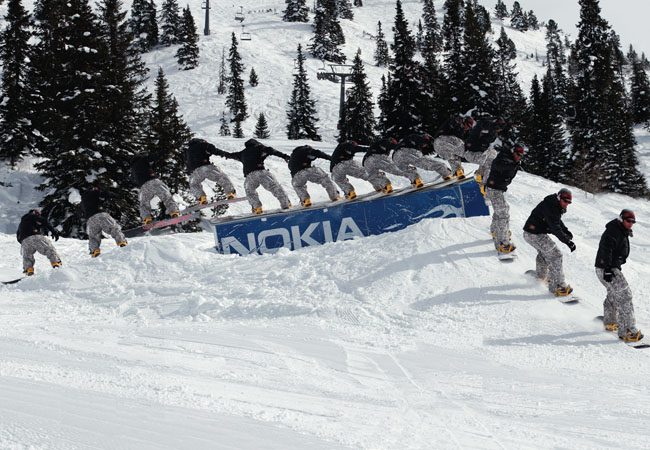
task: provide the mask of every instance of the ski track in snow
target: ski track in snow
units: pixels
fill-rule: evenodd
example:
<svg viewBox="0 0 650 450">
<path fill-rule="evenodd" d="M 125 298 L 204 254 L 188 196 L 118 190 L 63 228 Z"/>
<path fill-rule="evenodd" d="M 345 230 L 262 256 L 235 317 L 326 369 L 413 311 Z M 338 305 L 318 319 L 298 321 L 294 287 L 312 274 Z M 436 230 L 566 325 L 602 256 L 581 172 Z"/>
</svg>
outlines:
<svg viewBox="0 0 650 450">
<path fill-rule="evenodd" d="M 650 331 L 650 308 L 643 294 L 649 290 L 650 210 L 647 202 L 610 194 L 594 196 L 574 190 L 574 201 L 564 219 L 574 234 L 578 250 L 571 254 L 562 244 L 566 277 L 584 301 L 577 305 L 562 305 L 523 273 L 534 266 L 534 252 L 523 240 L 520 229 L 533 206 L 561 186 L 520 172 L 507 193 L 518 258 L 510 263 L 498 262 L 489 232 L 490 218 L 427 220 L 399 232 L 272 255 L 242 257 L 216 254 L 211 233 L 134 238 L 121 250 L 105 239 L 99 259 L 89 259 L 86 242 L 63 238 L 55 244 L 64 261 L 62 270 L 50 270 L 46 258 L 37 255 L 36 276 L 0 288 L 0 449 L 369 449 L 575 449 L 650 448 L 650 389 L 647 385 L 650 351 L 628 349 L 592 319 L 602 311 L 603 290 L 592 273 L 595 253 L 603 226 L 625 206 L 638 212 L 631 255 L 624 272 L 632 288 L 639 328 Z M 239 45 L 247 75 L 253 66 L 261 81 L 257 88 L 245 87 L 251 117 L 243 126 L 250 137 L 258 113 L 265 112 L 272 136 L 266 143 L 286 153 L 305 142 L 330 153 L 335 145 L 339 85 L 315 79 L 322 62 L 308 58 L 306 64 L 324 142 L 285 141 L 285 112 L 297 44 L 309 46 L 311 24 L 284 24 L 279 17 L 284 1 L 244 1 L 245 25 L 254 40 Z M 225 97 L 216 93 L 222 49 L 229 50 L 232 32 L 239 36 L 242 27 L 232 19 L 239 5 L 212 4 L 211 36 L 201 36 L 201 66 L 193 71 L 178 71 L 171 48 L 153 51 L 144 57 L 153 74 L 163 67 L 182 114 L 195 133 L 229 152 L 242 149 L 242 140 L 217 137 Z M 38 204 L 40 178 L 27 163 L 17 172 L 0 171 L 0 180 L 11 183 L 0 190 L 0 276 L 4 281 L 21 276 L 21 259 L 14 232 L 21 215 Z M 361 47 L 369 83 L 377 93 L 384 70 L 369 64 L 375 43 L 364 31 L 374 34 L 378 19 L 390 40 L 395 2 L 379 0 L 356 11 L 355 22 L 342 21 L 347 40 L 344 50 L 350 60 Z M 518 69 L 525 93 L 534 74 L 545 70 L 540 61 L 523 56 L 545 48 L 543 31 L 522 34 L 506 27 L 520 54 Z M 268 158 L 267 165 L 297 205 L 286 164 L 278 158 Z M 642 172 L 650 170 L 648 131 L 636 130 Z M 214 157 L 215 161 L 244 192 L 240 164 Z M 402 2 L 411 27 L 422 5 L 416 0 Z M 188 2 L 201 32 L 203 14 L 199 0 Z M 264 190 L 259 193 L 266 209 L 276 209 L 278 201 Z M 309 186 L 314 202 L 328 199 L 321 187 Z M 249 206 L 244 202 L 231 205 L 228 214 L 246 214 Z M 353 179 L 359 195 L 371 190 L 370 184 Z M 407 186 L 407 180 L 393 177 L 394 188 Z M 441 2 L 436 1 L 438 18 L 442 19 Z M 424 172 L 425 183 L 436 175 Z M 314 164 L 327 169 L 325 160 Z"/>
</svg>

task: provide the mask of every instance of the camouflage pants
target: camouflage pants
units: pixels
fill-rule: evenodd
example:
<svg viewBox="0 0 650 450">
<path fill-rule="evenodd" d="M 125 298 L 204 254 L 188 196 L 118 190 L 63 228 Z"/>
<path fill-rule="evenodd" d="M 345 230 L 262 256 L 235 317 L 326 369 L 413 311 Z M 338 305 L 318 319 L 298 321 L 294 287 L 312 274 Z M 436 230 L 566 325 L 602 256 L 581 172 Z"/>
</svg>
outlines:
<svg viewBox="0 0 650 450">
<path fill-rule="evenodd" d="M 226 174 L 222 172 L 219 168 L 211 164 L 207 164 L 197 168 L 191 173 L 189 178 L 190 192 L 198 199 L 206 194 L 202 186 L 203 181 L 208 180 L 216 183 L 222 188 L 225 194 L 227 194 L 235 191 L 232 183 Z"/>
<path fill-rule="evenodd" d="M 336 186 L 325 171 L 317 167 L 310 167 L 299 171 L 292 177 L 292 186 L 298 195 L 301 202 L 310 197 L 306 186 L 307 182 L 317 183 L 324 187 L 331 201 L 333 201 L 339 197 L 339 193 Z"/>
<path fill-rule="evenodd" d="M 95 214 L 88 219 L 86 226 L 86 230 L 89 237 L 89 249 L 91 253 L 99 249 L 103 235 L 103 231 L 107 233 L 115 240 L 116 244 L 127 241 L 118 223 L 106 212 L 102 212 Z"/>
<path fill-rule="evenodd" d="M 493 209 L 492 220 L 490 228 L 491 233 L 495 236 L 495 245 L 505 244 L 506 246 L 510 244 L 510 240 L 508 236 L 509 226 L 509 206 L 505 198 L 505 192 L 497 189 L 488 188 L 486 190 L 486 194 L 491 203 Z"/>
<path fill-rule="evenodd" d="M 455 136 L 442 135 L 434 140 L 434 149 L 437 154 L 448 162 L 451 168 L 452 172 L 456 172 L 457 170 L 462 169 L 461 161 L 461 157 L 463 157 L 465 152 L 465 145 L 462 139 Z"/>
<path fill-rule="evenodd" d="M 386 187 L 387 184 L 390 184 L 390 180 L 384 174 L 388 173 L 408 178 L 411 183 L 413 183 L 417 177 L 417 172 L 413 171 L 406 171 L 401 169 L 392 161 L 388 155 L 382 155 L 371 155 L 367 157 L 364 163 L 364 166 L 372 184 L 375 190 L 380 190 Z"/>
<path fill-rule="evenodd" d="M 496 150 L 492 148 L 488 148 L 485 152 L 477 152 L 465 151 L 464 158 L 469 162 L 480 165 L 479 166 L 476 173 L 481 175 L 483 180 L 484 185 L 490 172 L 492 162 L 496 158 L 497 154 Z"/>
<path fill-rule="evenodd" d="M 44 255 L 49 259 L 50 263 L 61 262 L 61 260 L 52 243 L 46 236 L 40 235 L 33 235 L 24 239 L 21 244 L 21 248 L 23 259 L 23 269 L 33 268 L 35 263 L 34 254 L 37 252 Z"/>
<path fill-rule="evenodd" d="M 603 275 L 604 269 L 596 267 L 595 269 L 596 275 L 601 284 L 606 288 L 607 292 L 604 302 L 604 324 L 617 324 L 619 336 L 624 336 L 627 330 L 636 331 L 635 316 L 632 300 L 632 292 L 620 269 L 612 269 L 614 276 L 611 282 L 605 282 Z"/>
<path fill-rule="evenodd" d="M 536 277 L 539 279 L 548 279 L 549 283 L 549 291 L 554 292 L 559 285 L 566 287 L 566 283 L 564 277 L 562 261 L 562 253 L 548 234 L 535 234 L 524 231 L 524 240 L 537 250 L 536 265 Z"/>
<path fill-rule="evenodd" d="M 442 178 L 451 174 L 451 172 L 447 166 L 443 163 L 434 159 L 424 156 L 421 151 L 410 148 L 403 148 L 394 152 L 393 156 L 393 160 L 399 169 L 405 171 L 410 171 L 416 173 L 416 178 L 419 177 L 416 168 L 421 168 L 428 171 L 436 171 Z"/>
<path fill-rule="evenodd" d="M 349 175 L 370 182 L 370 178 L 364 168 L 357 162 L 353 160 L 346 160 L 335 165 L 331 172 L 332 179 L 343 191 L 346 196 L 355 188 L 350 183 L 347 177 Z"/>
<path fill-rule="evenodd" d="M 272 173 L 265 169 L 261 170 L 257 170 L 250 173 L 245 177 L 244 187 L 249 203 L 254 211 L 262 205 L 256 190 L 260 185 L 270 192 L 279 200 L 281 208 L 284 209 L 291 207 L 291 203 L 286 193 Z"/>
<path fill-rule="evenodd" d="M 178 212 L 179 208 L 166 185 L 159 179 L 152 179 L 142 185 L 139 192 L 139 201 L 140 215 L 143 219 L 148 217 L 152 217 L 151 208 L 151 200 L 156 197 L 160 199 L 164 203 L 167 213 Z"/>
</svg>

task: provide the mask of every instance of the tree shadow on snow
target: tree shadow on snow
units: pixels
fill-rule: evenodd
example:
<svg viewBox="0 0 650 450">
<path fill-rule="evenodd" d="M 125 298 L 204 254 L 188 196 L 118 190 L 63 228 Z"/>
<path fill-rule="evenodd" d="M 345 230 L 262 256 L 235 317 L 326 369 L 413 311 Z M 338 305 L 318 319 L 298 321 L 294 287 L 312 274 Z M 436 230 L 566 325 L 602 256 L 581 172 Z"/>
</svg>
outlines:
<svg viewBox="0 0 650 450">
<path fill-rule="evenodd" d="M 602 336 L 602 333 L 598 333 L 586 331 L 584 332 L 576 332 L 559 335 L 542 334 L 508 339 L 484 339 L 484 345 L 503 346 L 549 345 L 562 346 L 585 347 L 592 345 L 620 345 L 619 341 L 613 340 L 609 341 L 605 339 L 575 340 L 577 338 L 591 336 L 595 338 L 597 336 Z"/>
<path fill-rule="evenodd" d="M 448 292 L 417 301 L 410 305 L 411 308 L 418 311 L 426 311 L 437 305 L 446 304 L 454 304 L 472 302 L 488 305 L 491 304 L 501 304 L 514 301 L 524 301 L 549 300 L 548 294 L 538 294 L 534 295 L 526 294 L 508 294 L 504 292 L 531 288 L 529 283 L 521 283 L 519 284 L 485 286 L 463 289 L 456 291 Z"/>
</svg>

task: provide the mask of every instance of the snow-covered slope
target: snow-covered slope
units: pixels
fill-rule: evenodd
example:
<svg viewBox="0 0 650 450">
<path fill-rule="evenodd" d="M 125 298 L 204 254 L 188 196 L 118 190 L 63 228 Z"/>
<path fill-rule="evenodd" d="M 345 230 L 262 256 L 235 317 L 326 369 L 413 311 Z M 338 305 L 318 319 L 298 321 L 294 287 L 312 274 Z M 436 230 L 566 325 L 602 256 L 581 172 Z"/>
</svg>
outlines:
<svg viewBox="0 0 650 450">
<path fill-rule="evenodd" d="M 604 224 L 626 206 L 638 212 L 631 257 L 624 270 L 633 290 L 639 327 L 650 333 L 650 307 L 644 295 L 649 290 L 650 208 L 647 202 L 609 194 L 595 197 L 577 191 L 565 219 L 578 247 L 574 254 L 562 246 L 567 278 L 584 301 L 576 306 L 562 305 L 522 273 L 534 266 L 534 253 L 521 237 L 521 228 L 531 209 L 546 195 L 562 186 L 520 172 L 506 195 L 511 207 L 511 227 L 520 258 L 511 264 L 497 261 L 489 233 L 490 218 L 427 220 L 400 232 L 272 255 L 243 257 L 217 255 L 210 233 L 134 238 L 122 250 L 106 239 L 99 259 L 88 257 L 87 242 L 63 238 L 55 244 L 63 260 L 62 270 L 51 270 L 43 256 L 37 256 L 36 275 L 11 286 L 0 286 L 0 449 L 427 449 L 650 448 L 650 387 L 650 351 L 629 349 L 591 319 L 601 312 L 604 293 L 593 272 L 595 253 Z M 291 86 L 292 59 L 298 42 L 308 43 L 310 25 L 282 23 L 268 8 L 282 9 L 284 2 L 259 0 L 243 22 L 254 39 L 239 46 L 246 66 L 254 66 L 262 84 L 246 90 L 250 110 L 267 114 L 274 137 L 267 143 L 286 153 L 300 143 L 284 140 L 284 110 Z M 230 45 L 230 33 L 241 31 L 233 16 L 239 6 L 212 5 L 212 35 L 201 38 L 202 65 L 194 71 L 177 71 L 171 50 L 161 50 L 146 56 L 152 70 L 162 64 L 190 128 L 226 150 L 240 150 L 242 141 L 217 137 L 223 98 L 215 93 L 221 47 Z M 22 256 L 14 235 L 19 216 L 38 203 L 38 176 L 25 167 L 19 173 L 0 172 L 0 207 L 0 280 L 20 276 Z M 375 45 L 362 31 L 373 32 L 378 19 L 390 30 L 395 2 L 377 0 L 357 11 L 355 22 L 344 22 L 350 57 L 360 46 L 368 61 Z M 310 78 L 318 103 L 324 141 L 318 148 L 333 150 L 339 87 Z M 269 165 L 296 204 L 285 162 L 269 158 Z M 215 159 L 243 193 L 240 164 Z M 650 137 L 639 131 L 643 167 L 649 164 Z M 403 2 L 411 18 L 422 4 L 415 0 Z M 521 60 L 522 75 L 534 72 L 537 63 Z M 321 188 L 310 187 L 315 201 L 327 198 Z M 262 190 L 262 202 L 274 208 L 277 201 Z M 367 67 L 372 82 L 378 84 L 380 69 Z M 198 0 L 190 3 L 196 18 L 202 17 Z M 367 183 L 355 180 L 359 193 L 371 189 Z M 232 212 L 245 212 L 249 206 L 236 203 Z M 531 41 L 531 48 L 543 47 L 543 41 Z M 321 63 L 310 60 L 313 72 Z M 248 136 L 255 122 L 248 121 Z"/>
</svg>

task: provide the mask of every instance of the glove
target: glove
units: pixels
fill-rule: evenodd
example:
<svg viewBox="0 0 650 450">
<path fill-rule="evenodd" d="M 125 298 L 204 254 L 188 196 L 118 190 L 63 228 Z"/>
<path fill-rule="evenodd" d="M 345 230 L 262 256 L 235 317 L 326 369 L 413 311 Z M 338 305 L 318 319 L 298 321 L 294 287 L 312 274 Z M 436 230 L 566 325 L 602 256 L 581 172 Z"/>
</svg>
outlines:
<svg viewBox="0 0 650 450">
<path fill-rule="evenodd" d="M 574 242 L 573 241 L 569 241 L 566 245 L 568 246 L 571 252 L 572 252 L 576 250 L 576 246 Z"/>
<path fill-rule="evenodd" d="M 566 233 L 570 241 L 571 240 L 573 239 L 573 236 L 571 232 L 570 231 L 566 231 L 568 232 Z"/>
<path fill-rule="evenodd" d="M 612 270 L 613 269 L 604 269 L 603 276 L 603 277 L 606 282 L 610 283 L 615 275 L 614 274 Z"/>
<path fill-rule="evenodd" d="M 57 241 L 58 241 L 60 236 L 58 232 L 57 231 L 53 231 L 51 234 L 54 240 Z"/>
</svg>

